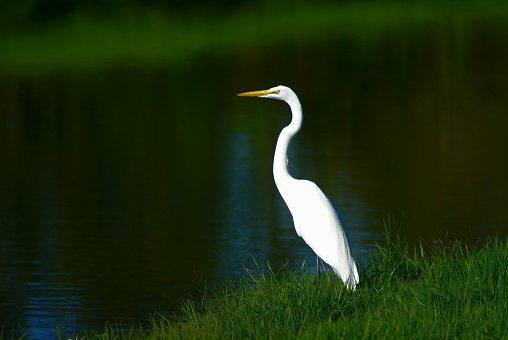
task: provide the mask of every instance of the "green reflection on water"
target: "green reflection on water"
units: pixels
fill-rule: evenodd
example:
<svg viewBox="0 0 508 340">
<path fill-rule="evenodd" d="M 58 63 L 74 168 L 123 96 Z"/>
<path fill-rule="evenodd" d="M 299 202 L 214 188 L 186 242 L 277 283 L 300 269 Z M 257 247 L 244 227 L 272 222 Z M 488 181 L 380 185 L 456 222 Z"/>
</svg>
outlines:
<svg viewBox="0 0 508 340">
<path fill-rule="evenodd" d="M 319 6 L 306 12 L 258 12 L 229 17 L 206 31 L 207 18 L 191 23 L 166 23 L 162 16 L 144 46 L 140 37 L 152 21 L 148 16 L 124 21 L 128 27 L 141 20 L 139 32 L 131 35 L 114 21 L 104 21 L 92 28 L 88 18 L 68 22 L 68 30 L 58 31 L 50 27 L 38 32 L 12 33 L 0 39 L 5 76 L 0 77 L 0 233 L 9 282 L 3 285 L 4 312 L 26 304 L 33 291 L 20 291 L 13 304 L 10 291 L 25 281 L 43 286 L 52 279 L 57 287 L 71 284 L 85 298 L 71 308 L 84 321 L 100 317 L 101 321 L 119 313 L 130 318 L 143 317 L 151 308 L 164 309 L 193 290 L 196 274 L 223 280 L 225 271 L 241 272 L 252 256 L 299 262 L 309 254 L 296 236 L 271 179 L 271 159 L 277 133 L 290 117 L 283 103 L 263 101 L 239 101 L 233 94 L 285 83 L 296 90 L 304 105 L 305 121 L 290 158 L 294 175 L 316 181 L 338 206 L 345 219 L 357 252 L 369 247 L 382 229 L 381 219 L 391 213 L 402 221 L 402 235 L 429 240 L 454 233 L 463 238 L 480 238 L 495 232 L 506 233 L 508 194 L 506 69 L 508 30 L 492 11 L 473 12 L 471 3 L 452 13 L 430 7 L 392 7 L 387 11 L 374 7 L 352 6 L 326 11 L 321 22 L 316 19 L 325 10 Z M 127 34 L 109 47 L 120 31 Z"/>
<path fill-rule="evenodd" d="M 96 14 L 85 12 L 78 12 L 54 22 L 13 27 L 0 34 L 0 72 L 5 73 L 18 73 L 30 74 L 61 70 L 86 70 L 110 67 L 117 64 L 151 67 L 162 64 L 173 66 L 187 65 L 205 56 L 229 56 L 240 51 L 299 43 L 324 42 L 340 37 L 354 40 L 358 44 L 376 44 L 381 35 L 413 36 L 420 34 L 431 26 L 446 26 L 460 37 L 467 32 L 469 26 L 478 22 L 496 22 L 505 27 L 505 15 L 508 11 L 508 5 L 503 1 L 486 1 L 440 2 L 435 1 L 406 4 L 387 2 L 345 3 L 314 3 L 310 5 L 299 3 L 277 6 L 272 3 L 238 9 L 222 14 L 218 9 L 214 11 L 190 10 L 184 14 L 145 7 L 137 11 L 120 10 L 114 14 Z"/>
</svg>

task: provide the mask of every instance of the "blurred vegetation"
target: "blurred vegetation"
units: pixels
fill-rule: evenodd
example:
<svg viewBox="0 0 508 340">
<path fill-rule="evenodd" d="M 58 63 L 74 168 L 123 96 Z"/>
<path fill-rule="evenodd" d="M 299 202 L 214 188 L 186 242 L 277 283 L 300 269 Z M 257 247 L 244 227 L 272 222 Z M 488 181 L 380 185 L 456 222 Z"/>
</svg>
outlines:
<svg viewBox="0 0 508 340">
<path fill-rule="evenodd" d="M 86 13 L 94 15 L 105 15 L 118 14 L 118 12 L 136 12 L 156 9 L 169 14 L 179 14 L 183 12 L 192 12 L 202 10 L 212 10 L 222 13 L 233 11 L 246 7 L 271 7 L 276 5 L 277 10 L 290 10 L 295 7 L 312 7 L 317 5 L 328 4 L 356 5 L 361 4 L 378 4 L 388 7 L 395 5 L 418 5 L 429 4 L 450 5 L 454 7 L 460 7 L 467 3 L 477 3 L 482 6 L 497 5 L 504 3 L 500 0 L 479 1 L 475 0 L 448 0 L 443 2 L 432 0 L 345 0 L 333 1 L 327 0 L 307 1 L 303 0 L 293 1 L 284 0 L 275 2 L 270 0 L 259 1 L 252 5 L 246 0 L 194 0 L 190 1 L 178 0 L 55 0 L 2 0 L 0 4 L 0 29 L 16 28 L 32 24 L 43 24 L 54 21 L 63 20 L 79 13 Z"/>
<path fill-rule="evenodd" d="M 37 73 L 58 69 L 100 68 L 118 64 L 132 63 L 146 65 L 163 63 L 177 65 L 205 55 L 230 54 L 238 50 L 255 46 L 264 48 L 287 43 L 316 41 L 345 36 L 351 37 L 360 43 L 376 41 L 376 37 L 383 32 L 420 29 L 438 25 L 467 26 L 470 22 L 487 21 L 505 23 L 508 3 L 498 0 L 483 1 L 467 0 L 453 0 L 445 2 L 425 1 L 383 1 L 377 0 L 329 2 L 284 1 L 280 2 L 263 1 L 252 4 L 243 1 L 219 0 L 212 1 L 196 0 L 191 2 L 154 0 L 145 1 L 137 0 L 77 0 L 73 1 L 51 0 L 3 0 L 0 5 L 0 73 Z"/>
<path fill-rule="evenodd" d="M 78 12 L 85 12 L 99 14 L 110 14 L 118 11 L 137 10 L 151 8 L 159 8 L 168 11 L 178 11 L 203 6 L 209 6 L 221 8 L 231 7 L 234 4 L 238 4 L 245 1 L 221 0 L 195 0 L 191 1 L 177 0 L 74 0 L 70 1 L 66 0 L 5 0 L 0 3 L 0 22 L 4 27 L 29 23 L 43 23 L 58 19 L 62 19 Z"/>
<path fill-rule="evenodd" d="M 211 11 L 223 13 L 233 12 L 239 9 L 247 7 L 274 7 L 278 10 L 288 11 L 296 7 L 313 7 L 317 5 L 330 4 L 354 5 L 363 4 L 377 4 L 388 8 L 394 5 L 449 5 L 458 9 L 466 3 L 476 3 L 483 7 L 492 5 L 499 6 L 505 1 L 497 0 L 478 1 L 474 0 L 448 0 L 443 2 L 432 0 L 362 0 L 358 1 L 348 0 L 332 1 L 328 0 L 308 1 L 303 0 L 293 1 L 284 0 L 275 2 L 270 0 L 259 1 L 252 5 L 246 0 L 195 0 L 191 1 L 177 0 L 53 0 L 2 0 L 0 4 L 0 32 L 35 24 L 45 24 L 56 21 L 64 20 L 77 14 L 82 14 L 106 16 L 121 13 L 157 10 L 169 15 L 176 15 L 198 11 Z"/>
</svg>

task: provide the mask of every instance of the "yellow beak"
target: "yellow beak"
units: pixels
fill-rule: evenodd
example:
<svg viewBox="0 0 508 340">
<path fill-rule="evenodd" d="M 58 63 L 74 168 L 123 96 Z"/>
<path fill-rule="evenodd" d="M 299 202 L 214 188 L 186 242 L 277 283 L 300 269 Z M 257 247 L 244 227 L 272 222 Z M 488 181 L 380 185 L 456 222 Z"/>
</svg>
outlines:
<svg viewBox="0 0 508 340">
<path fill-rule="evenodd" d="M 272 93 L 272 91 L 266 90 L 259 90 L 261 91 L 256 91 L 246 92 L 238 94 L 237 95 L 237 96 L 254 97 L 258 97 L 267 95 L 271 93 Z"/>
</svg>

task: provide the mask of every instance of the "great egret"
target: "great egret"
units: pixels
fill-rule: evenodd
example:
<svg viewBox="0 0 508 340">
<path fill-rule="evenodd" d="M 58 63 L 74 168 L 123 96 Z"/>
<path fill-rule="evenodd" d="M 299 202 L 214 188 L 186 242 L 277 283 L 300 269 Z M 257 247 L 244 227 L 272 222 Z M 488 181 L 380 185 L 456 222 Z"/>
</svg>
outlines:
<svg viewBox="0 0 508 340">
<path fill-rule="evenodd" d="M 280 131 L 276 146 L 273 163 L 273 174 L 276 185 L 291 213 L 296 231 L 321 259 L 332 267 L 334 271 L 340 278 L 347 288 L 354 290 L 359 280 L 356 265 L 351 253 L 346 233 L 338 213 L 330 201 L 315 183 L 307 180 L 295 179 L 289 173 L 287 167 L 288 160 L 287 153 L 289 144 L 292 138 L 301 128 L 303 117 L 301 105 L 297 96 L 291 89 L 285 86 L 278 86 L 265 90 L 241 93 L 237 96 L 268 98 L 281 100 L 289 104 L 292 114 L 291 123 Z"/>
</svg>

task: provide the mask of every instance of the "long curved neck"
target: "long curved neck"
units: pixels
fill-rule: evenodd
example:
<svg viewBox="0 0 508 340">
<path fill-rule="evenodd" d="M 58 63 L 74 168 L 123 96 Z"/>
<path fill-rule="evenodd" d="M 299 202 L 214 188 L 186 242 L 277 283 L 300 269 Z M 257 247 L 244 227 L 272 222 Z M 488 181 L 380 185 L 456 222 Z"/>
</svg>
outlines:
<svg viewBox="0 0 508 340">
<path fill-rule="evenodd" d="M 285 180 L 289 180 L 293 179 L 287 169 L 288 160 L 287 155 L 289 145 L 294 135 L 300 130 L 303 119 L 302 108 L 298 99 L 295 94 L 294 97 L 290 98 L 287 103 L 290 107 L 292 115 L 292 119 L 290 124 L 281 130 L 276 145 L 273 163 L 273 174 L 277 186 Z"/>
</svg>

